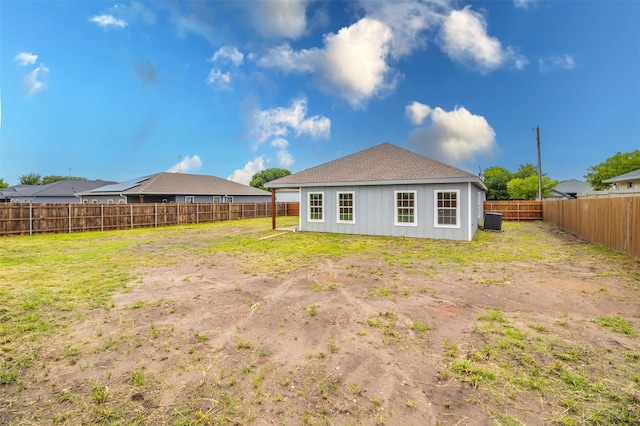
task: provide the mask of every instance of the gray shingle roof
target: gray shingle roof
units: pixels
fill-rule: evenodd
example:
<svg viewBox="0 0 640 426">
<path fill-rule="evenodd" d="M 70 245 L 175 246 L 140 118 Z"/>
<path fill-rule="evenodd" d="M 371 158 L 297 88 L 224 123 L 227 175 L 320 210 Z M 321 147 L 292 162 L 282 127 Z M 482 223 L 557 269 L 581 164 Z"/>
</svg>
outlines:
<svg viewBox="0 0 640 426">
<path fill-rule="evenodd" d="M 209 175 L 201 175 L 165 172 L 126 181 L 119 184 L 102 187 L 89 192 L 96 195 L 114 193 L 129 195 L 242 195 L 257 195 L 261 196 L 270 195 L 270 193 L 250 186 Z"/>
<path fill-rule="evenodd" d="M 592 187 L 586 182 L 575 179 L 570 179 L 559 183 L 553 190 L 563 193 L 576 193 L 590 191 L 592 190 Z"/>
<path fill-rule="evenodd" d="M 20 197 L 72 197 L 80 193 L 85 192 L 114 182 L 106 181 L 80 180 L 63 180 L 44 185 L 21 185 L 14 187 L 16 190 L 13 196 Z"/>
<path fill-rule="evenodd" d="M 614 177 L 602 181 L 605 183 L 612 183 L 622 181 L 633 180 L 640 179 L 640 169 L 639 169 Z"/>
<path fill-rule="evenodd" d="M 326 185 L 357 184 L 422 183 L 451 182 L 473 182 L 485 187 L 478 176 L 422 155 L 413 152 L 389 143 L 385 143 L 284 177 L 265 184 L 266 187 L 280 188 L 321 184 Z"/>
</svg>

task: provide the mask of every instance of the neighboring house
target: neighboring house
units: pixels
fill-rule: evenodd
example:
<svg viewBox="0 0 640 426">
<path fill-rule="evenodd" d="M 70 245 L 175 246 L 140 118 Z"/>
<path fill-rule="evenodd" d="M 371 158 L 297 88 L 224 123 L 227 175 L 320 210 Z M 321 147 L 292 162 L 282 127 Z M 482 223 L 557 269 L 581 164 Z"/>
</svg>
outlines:
<svg viewBox="0 0 640 426">
<path fill-rule="evenodd" d="M 575 179 L 569 179 L 561 182 L 552 189 L 550 190 L 551 194 L 550 199 L 574 199 L 578 197 L 578 193 L 592 191 L 592 187 L 588 183 Z"/>
<path fill-rule="evenodd" d="M 613 183 L 618 190 L 640 190 L 640 169 L 639 169 L 609 179 L 603 180 L 603 183 Z"/>
<path fill-rule="evenodd" d="M 108 181 L 76 180 L 63 180 L 44 185 L 18 185 L 0 190 L 0 201 L 19 203 L 79 203 L 82 201 L 78 196 L 79 193 L 91 190 L 113 182 Z"/>
<path fill-rule="evenodd" d="M 388 143 L 384 143 L 373 147 L 303 171 L 266 183 L 265 187 L 277 190 L 287 188 L 298 188 L 300 192 L 300 230 L 306 231 L 448 239 L 468 241 L 472 239 L 482 219 L 486 187 L 478 176 Z"/>
<path fill-rule="evenodd" d="M 219 178 L 214 176 L 164 172 L 130 180 L 125 182 L 108 185 L 80 194 L 83 203 L 102 204 L 133 203 L 216 203 L 271 202 L 271 196 L 269 192 L 225 179 Z"/>
</svg>

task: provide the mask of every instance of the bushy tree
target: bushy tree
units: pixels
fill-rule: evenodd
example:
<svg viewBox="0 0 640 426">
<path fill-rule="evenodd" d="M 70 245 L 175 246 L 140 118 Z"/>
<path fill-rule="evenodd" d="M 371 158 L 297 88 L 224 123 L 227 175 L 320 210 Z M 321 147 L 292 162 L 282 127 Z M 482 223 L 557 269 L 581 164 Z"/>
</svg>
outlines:
<svg viewBox="0 0 640 426">
<path fill-rule="evenodd" d="M 254 187 L 265 190 L 264 184 L 274 180 L 291 174 L 290 170 L 279 168 L 268 168 L 253 175 L 252 180 L 251 178 L 250 186 Z"/>
<path fill-rule="evenodd" d="M 507 185 L 509 196 L 510 199 L 519 200 L 533 200 L 538 198 L 538 178 L 537 173 L 524 178 L 513 178 Z M 542 180 L 543 197 L 547 197 L 550 195 L 550 191 L 558 184 L 557 180 L 552 181 L 547 177 L 543 175 Z"/>
<path fill-rule="evenodd" d="M 44 185 L 64 180 L 87 180 L 87 178 L 81 177 L 70 176 L 48 175 L 50 176 L 46 176 L 41 179 L 41 185 Z"/>
<path fill-rule="evenodd" d="M 0 189 L 5 188 L 7 188 L 9 186 L 8 183 L 5 182 L 3 178 L 0 178 Z"/>
<path fill-rule="evenodd" d="M 585 176 L 586 181 L 596 190 L 602 190 L 610 188 L 612 185 L 608 183 L 603 183 L 604 180 L 624 174 L 636 170 L 640 169 L 640 149 L 635 151 L 624 153 L 617 152 L 615 155 L 596 165 L 589 167 Z"/>
<path fill-rule="evenodd" d="M 521 165 L 520 164 L 518 171 L 517 171 L 513 174 L 513 178 L 517 178 L 524 179 L 529 177 L 533 175 L 533 176 L 537 176 L 538 172 L 538 167 L 533 165 L 529 163 Z"/>
<path fill-rule="evenodd" d="M 513 174 L 506 168 L 495 166 L 485 169 L 484 174 L 484 182 L 488 190 L 487 195 L 487 200 L 508 200 L 509 198 L 507 187 L 508 182 L 513 178 Z"/>
<path fill-rule="evenodd" d="M 42 178 L 40 174 L 34 173 L 29 173 L 19 177 L 19 180 L 20 184 L 25 185 L 40 185 L 42 181 Z"/>
</svg>

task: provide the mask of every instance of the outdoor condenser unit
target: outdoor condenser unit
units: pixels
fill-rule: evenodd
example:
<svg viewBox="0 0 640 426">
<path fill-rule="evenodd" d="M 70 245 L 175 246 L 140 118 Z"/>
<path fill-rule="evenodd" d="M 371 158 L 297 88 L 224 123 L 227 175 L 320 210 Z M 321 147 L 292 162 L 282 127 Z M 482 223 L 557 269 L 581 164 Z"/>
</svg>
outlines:
<svg viewBox="0 0 640 426">
<path fill-rule="evenodd" d="M 486 212 L 484 220 L 484 230 L 490 230 L 501 231 L 502 223 L 502 213 L 494 213 Z"/>
</svg>

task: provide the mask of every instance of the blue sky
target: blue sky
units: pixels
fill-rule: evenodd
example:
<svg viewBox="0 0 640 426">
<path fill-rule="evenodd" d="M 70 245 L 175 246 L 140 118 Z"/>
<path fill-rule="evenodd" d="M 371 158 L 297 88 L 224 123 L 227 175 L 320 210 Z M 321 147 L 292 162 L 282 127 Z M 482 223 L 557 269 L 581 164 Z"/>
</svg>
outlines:
<svg viewBox="0 0 640 426">
<path fill-rule="evenodd" d="M 163 171 L 209 174 L 247 183 L 255 172 L 268 167 L 283 167 L 295 172 L 387 141 L 473 172 L 494 165 L 515 171 L 521 163 L 537 163 L 535 127 L 540 125 L 543 171 L 553 179 L 582 178 L 588 168 L 617 153 L 640 149 L 640 1 L 541 1 L 531 0 L 468 2 L 443 0 L 425 1 L 183 1 L 55 1 L 3 0 L 0 4 L 0 178 L 17 185 L 19 176 L 30 172 L 120 181 Z"/>
</svg>

